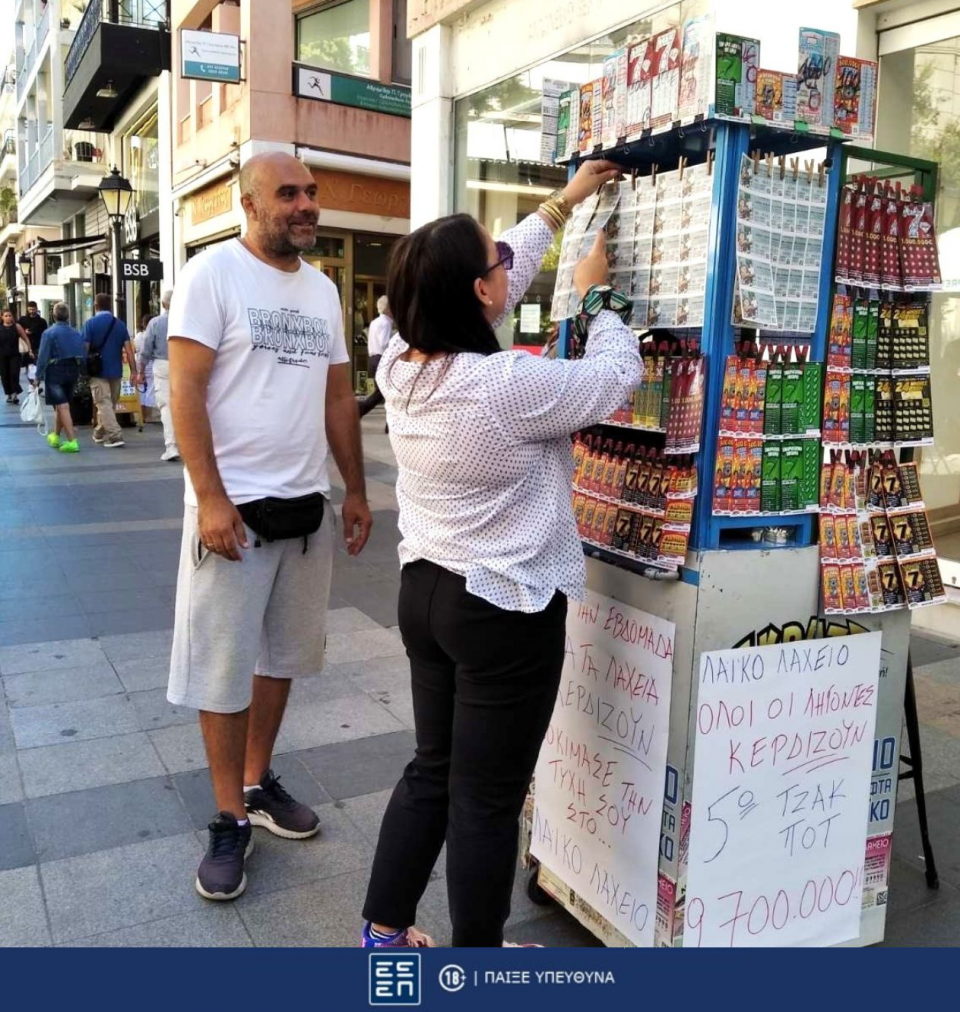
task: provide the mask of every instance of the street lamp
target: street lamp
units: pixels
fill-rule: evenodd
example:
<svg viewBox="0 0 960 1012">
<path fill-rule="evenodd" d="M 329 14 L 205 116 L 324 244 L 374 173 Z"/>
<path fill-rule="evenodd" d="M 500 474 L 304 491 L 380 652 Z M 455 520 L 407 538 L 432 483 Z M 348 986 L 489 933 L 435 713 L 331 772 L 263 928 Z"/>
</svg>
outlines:
<svg viewBox="0 0 960 1012">
<path fill-rule="evenodd" d="M 122 230 L 123 222 L 135 193 L 128 179 L 122 177 L 116 165 L 109 174 L 103 178 L 99 187 L 99 192 L 112 224 L 112 261 L 114 312 L 118 319 L 124 320 L 126 313 L 126 301 L 121 274 L 121 262 Z"/>
<path fill-rule="evenodd" d="M 29 283 L 31 279 L 33 264 L 32 257 L 26 252 L 22 252 L 18 261 L 21 274 L 23 278 L 24 286 L 24 303 L 23 310 L 25 316 L 27 313 L 27 304 L 29 300 Z"/>
</svg>

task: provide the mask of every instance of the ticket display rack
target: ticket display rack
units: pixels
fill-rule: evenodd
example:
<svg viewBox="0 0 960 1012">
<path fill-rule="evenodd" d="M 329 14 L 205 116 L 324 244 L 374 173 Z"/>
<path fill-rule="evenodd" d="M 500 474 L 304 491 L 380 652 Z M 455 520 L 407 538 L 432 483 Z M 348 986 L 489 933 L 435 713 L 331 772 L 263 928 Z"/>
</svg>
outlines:
<svg viewBox="0 0 960 1012">
<path fill-rule="evenodd" d="M 659 387 L 592 432 L 578 434 L 574 457 L 578 481 L 571 495 L 594 499 L 592 521 L 578 514 L 587 558 L 588 601 L 568 627 L 568 660 L 557 711 L 597 727 L 601 749 L 584 766 L 580 743 L 552 724 L 537 771 L 537 785 L 556 775 L 549 806 L 530 799 L 524 820 L 525 852 L 534 856 L 530 895 L 559 902 L 607 944 L 690 945 L 694 914 L 687 906 L 693 799 L 701 664 L 707 654 L 874 632 L 877 662 L 858 644 L 876 692 L 872 770 L 861 752 L 861 786 L 846 819 L 860 825 L 860 867 L 850 873 L 862 902 L 857 928 L 811 935 L 803 944 L 865 945 L 883 939 L 910 625 L 908 608 L 829 614 L 824 610 L 820 553 L 821 465 L 830 456 L 823 446 L 823 402 L 837 289 L 835 268 L 840 201 L 850 158 L 875 158 L 860 148 L 846 155 L 842 138 L 717 116 L 592 153 L 621 163 L 627 175 L 619 187 L 649 186 L 652 175 L 691 170 L 709 176 L 702 303 L 684 305 L 702 316 L 698 327 L 682 314 L 667 317 L 674 364 L 700 358 L 702 415 L 696 439 L 670 456 L 667 424 L 653 424 Z M 666 751 L 666 780 L 663 795 L 655 902 L 642 904 L 618 877 L 630 868 L 626 825 L 640 823 L 650 798 L 629 784 L 616 804 L 600 766 L 589 767 L 607 756 L 608 772 L 626 755 L 650 768 L 656 739 Z M 637 494 L 616 456 L 632 432 L 641 433 L 654 459 L 666 462 L 654 484 L 689 458 L 696 476 L 690 511 Z M 787 225 L 788 254 L 799 266 L 773 264 L 771 277 L 762 278 L 769 256 L 750 263 L 751 244 L 743 197 L 754 192 L 763 215 L 777 200 L 805 209 L 807 225 Z M 734 497 L 719 483 L 725 446 L 746 444 L 752 489 Z M 783 320 L 783 308 L 762 297 L 764 286 L 777 297 L 793 292 L 805 325 L 792 332 L 756 321 L 757 316 Z M 660 341 L 653 292 L 645 289 L 632 322 L 638 333 L 651 328 L 655 347 Z M 604 214 L 599 195 L 576 236 L 582 251 Z M 683 533 L 685 553 L 646 548 L 649 529 L 661 540 Z M 765 903 L 780 901 L 799 910 L 807 901 L 806 886 L 792 894 L 786 885 Z M 822 190 L 813 199 L 785 197 L 787 178 Z M 561 325 L 560 356 L 577 356 L 570 321 Z M 556 306 L 569 310 L 562 253 Z M 630 699 L 619 714 L 604 701 L 626 688 Z M 837 878 L 826 875 L 807 882 L 833 896 Z M 616 656 L 625 643 L 635 648 L 636 669 Z M 815 270 L 811 222 L 822 219 Z M 584 459 L 599 446 L 599 460 L 583 480 Z M 636 200 L 628 203 L 628 222 L 644 213 Z M 740 817 L 755 811 L 742 790 Z M 757 383 L 767 383 L 766 396 L 747 396 Z M 609 258 L 615 280 L 621 262 L 617 252 Z M 777 461 L 777 473 L 763 471 L 767 459 Z M 604 635 L 609 655 L 598 661 Z M 698 936 L 707 920 L 700 906 Z M 671 671 L 665 692 L 663 661 Z"/>
</svg>

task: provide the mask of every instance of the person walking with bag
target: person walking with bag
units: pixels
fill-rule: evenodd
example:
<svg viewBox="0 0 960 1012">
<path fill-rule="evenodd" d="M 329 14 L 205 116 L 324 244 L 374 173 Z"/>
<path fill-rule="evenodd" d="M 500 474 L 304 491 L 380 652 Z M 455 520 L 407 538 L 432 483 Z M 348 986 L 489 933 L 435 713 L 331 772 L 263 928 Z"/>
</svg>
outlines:
<svg viewBox="0 0 960 1012">
<path fill-rule="evenodd" d="M 374 381 L 374 392 L 361 401 L 359 407 L 360 417 L 362 418 L 377 406 L 384 403 L 384 398 L 376 380 L 378 366 L 395 329 L 393 320 L 390 314 L 389 303 L 387 296 L 381 296 L 377 301 L 378 317 L 370 324 L 368 336 L 368 376 Z"/>
<path fill-rule="evenodd" d="M 169 399 L 168 333 L 169 313 L 173 292 L 169 290 L 163 293 L 161 315 L 152 319 L 147 326 L 139 356 L 140 371 L 144 376 L 152 369 L 156 401 L 160 411 L 165 443 L 165 450 L 161 457 L 162 461 L 179 461 L 180 453 L 176 441 Z"/>
<path fill-rule="evenodd" d="M 304 164 L 289 154 L 266 153 L 247 160 L 238 179 L 248 232 L 194 258 L 180 274 L 169 319 L 170 389 L 176 433 L 185 466 L 185 510 L 168 698 L 174 705 L 198 708 L 218 813 L 209 825 L 209 844 L 195 878 L 195 889 L 208 900 L 232 900 L 247 888 L 246 859 L 253 846 L 253 824 L 285 839 L 304 840 L 319 833 L 319 820 L 312 808 L 292 798 L 269 767 L 293 679 L 319 675 L 323 668 L 335 525 L 326 460 L 329 446 L 347 490 L 342 506 L 343 534 L 349 555 L 361 553 L 373 521 L 366 501 L 359 420 L 351 383 L 339 294 L 333 283 L 299 256 L 315 244 L 319 212 L 316 182 Z"/>
<path fill-rule="evenodd" d="M 69 308 L 62 301 L 53 307 L 54 324 L 43 331 L 38 355 L 37 374 L 39 380 L 45 384 L 45 403 L 55 409 L 55 430 L 47 435 L 47 444 L 63 453 L 77 453 L 80 449 L 72 419 L 70 405 L 80 374 L 80 367 L 83 361 L 85 349 L 82 335 L 69 324 Z M 65 433 L 66 439 L 61 439 L 61 433 Z"/>
<path fill-rule="evenodd" d="M 120 448 L 125 445 L 121 428 L 116 418 L 115 407 L 120 395 L 124 361 L 130 365 L 132 383 L 136 386 L 138 381 L 136 355 L 126 324 L 115 317 L 111 309 L 111 295 L 99 292 L 94 301 L 95 314 L 84 326 L 82 334 L 86 346 L 87 371 L 95 412 L 94 442 L 103 444 L 106 449 Z"/>
<path fill-rule="evenodd" d="M 29 355 L 30 345 L 25 331 L 15 320 L 14 313 L 10 309 L 3 311 L 0 320 L 0 376 L 7 404 L 18 404 L 22 389 L 19 378 L 24 354 Z"/>
<path fill-rule="evenodd" d="M 619 174 L 616 164 L 598 160 L 585 162 L 567 187 L 497 241 L 468 214 L 440 218 L 397 241 L 388 273 L 388 296 L 400 334 L 385 351 L 378 374 L 398 468 L 401 581 L 398 622 L 411 667 L 417 750 L 386 807 L 363 911 L 362 947 L 429 946 L 431 940 L 411 927 L 440 849 L 447 842 L 447 886 L 455 946 L 502 946 L 516 866 L 519 816 L 555 701 L 563 665 L 567 600 L 585 595 L 585 563 L 571 503 L 572 471 L 571 433 L 607 419 L 641 380 L 637 337 L 625 324 L 631 301 L 609 287 L 604 233 L 574 272 L 575 285 L 583 298 L 579 328 L 590 335 L 583 360 L 550 360 L 500 348 L 494 330 L 527 290 L 558 230 L 576 205 Z"/>
</svg>

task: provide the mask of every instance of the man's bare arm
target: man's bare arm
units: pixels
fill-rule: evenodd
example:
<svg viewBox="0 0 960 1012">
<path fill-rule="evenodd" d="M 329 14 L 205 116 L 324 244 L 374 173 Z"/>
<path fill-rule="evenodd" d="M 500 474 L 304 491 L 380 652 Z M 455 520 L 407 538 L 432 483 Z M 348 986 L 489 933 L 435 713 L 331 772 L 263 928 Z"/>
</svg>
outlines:
<svg viewBox="0 0 960 1012">
<path fill-rule="evenodd" d="M 346 493 L 342 511 L 344 535 L 349 554 L 356 555 L 361 552 L 368 539 L 372 525 L 372 519 L 366 497 L 358 410 L 350 381 L 350 365 L 345 363 L 331 366 L 328 375 L 325 412 L 325 424 L 328 443 L 346 487 Z"/>
<path fill-rule="evenodd" d="M 215 359 L 215 351 L 195 341 L 173 337 L 169 343 L 170 387 L 170 401 L 177 441 L 197 497 L 200 539 L 208 549 L 234 561 L 243 560 L 238 545 L 247 548 L 248 544 L 242 518 L 227 496 L 217 465 L 206 402 L 209 379 Z"/>
</svg>

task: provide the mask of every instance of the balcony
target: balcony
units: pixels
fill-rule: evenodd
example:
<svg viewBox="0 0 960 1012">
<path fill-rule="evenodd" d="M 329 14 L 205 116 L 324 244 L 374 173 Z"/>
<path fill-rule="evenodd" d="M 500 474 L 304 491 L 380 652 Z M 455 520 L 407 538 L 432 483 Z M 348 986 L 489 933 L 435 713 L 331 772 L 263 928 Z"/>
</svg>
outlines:
<svg viewBox="0 0 960 1012">
<path fill-rule="evenodd" d="M 91 0 L 79 25 L 65 62 L 64 122 L 68 128 L 110 132 L 118 116 L 147 79 L 170 69 L 171 49 L 169 26 L 169 3 L 165 0 Z"/>
<path fill-rule="evenodd" d="M 22 61 L 18 60 L 17 75 L 17 96 L 18 102 L 22 99 L 30 79 L 31 73 L 37 61 L 38 55 L 49 33 L 50 23 L 50 5 L 48 4 L 44 9 L 41 19 L 37 24 L 31 45 L 24 55 Z"/>
<path fill-rule="evenodd" d="M 0 182 L 16 175 L 17 162 L 16 155 L 17 153 L 15 135 L 11 129 L 4 133 L 2 141 L 0 144 Z"/>
</svg>

